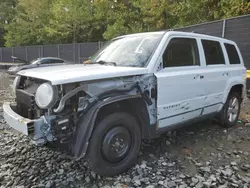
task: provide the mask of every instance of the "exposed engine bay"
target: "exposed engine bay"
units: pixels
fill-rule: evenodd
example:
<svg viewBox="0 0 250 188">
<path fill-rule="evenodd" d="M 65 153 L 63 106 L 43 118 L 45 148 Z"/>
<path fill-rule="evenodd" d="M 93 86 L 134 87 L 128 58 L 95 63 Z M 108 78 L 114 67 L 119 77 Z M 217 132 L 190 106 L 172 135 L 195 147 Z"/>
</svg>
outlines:
<svg viewBox="0 0 250 188">
<path fill-rule="evenodd" d="M 112 79 L 98 81 L 87 83 L 82 82 L 53 86 L 46 81 L 22 76 L 18 76 L 14 82 L 14 87 L 16 94 L 17 113 L 26 118 L 31 119 L 38 119 L 35 123 L 33 134 L 33 140 L 36 145 L 42 145 L 53 142 L 62 146 L 67 149 L 72 150 L 76 141 L 75 138 L 76 136 L 80 118 L 87 114 L 88 111 L 101 101 L 104 101 L 113 97 L 122 95 L 135 96 L 139 96 L 146 102 L 150 117 L 150 121 L 156 122 L 155 104 L 155 100 L 152 99 L 156 97 L 156 83 L 153 76 L 141 77 L 114 78 Z"/>
</svg>

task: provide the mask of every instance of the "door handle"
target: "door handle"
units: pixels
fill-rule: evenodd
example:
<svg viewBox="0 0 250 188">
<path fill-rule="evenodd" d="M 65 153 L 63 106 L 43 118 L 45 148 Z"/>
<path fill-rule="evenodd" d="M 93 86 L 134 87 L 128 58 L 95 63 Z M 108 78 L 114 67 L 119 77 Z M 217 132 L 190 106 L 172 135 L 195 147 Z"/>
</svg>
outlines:
<svg viewBox="0 0 250 188">
<path fill-rule="evenodd" d="M 194 79 L 197 79 L 201 76 L 197 74 L 197 75 L 194 76 Z"/>
<path fill-rule="evenodd" d="M 203 79 L 205 77 L 202 75 L 196 74 L 198 75 L 194 76 L 194 79 L 199 79 L 197 78 Z"/>
<path fill-rule="evenodd" d="M 228 76 L 228 72 L 225 72 L 221 75 L 225 76 Z"/>
</svg>

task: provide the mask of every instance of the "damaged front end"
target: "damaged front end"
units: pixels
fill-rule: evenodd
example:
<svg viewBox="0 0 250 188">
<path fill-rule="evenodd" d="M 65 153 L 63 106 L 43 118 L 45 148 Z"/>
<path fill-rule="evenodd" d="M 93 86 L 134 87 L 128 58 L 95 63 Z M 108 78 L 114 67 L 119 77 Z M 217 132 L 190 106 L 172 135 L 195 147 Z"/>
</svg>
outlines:
<svg viewBox="0 0 250 188">
<path fill-rule="evenodd" d="M 89 141 L 99 111 L 103 106 L 120 101 L 130 99 L 140 98 L 145 102 L 147 110 L 149 114 L 149 124 L 156 123 L 155 104 L 155 100 L 152 100 L 153 90 L 155 93 L 155 83 L 154 76 L 136 76 L 124 78 L 115 78 L 96 82 L 94 81 L 88 83 L 84 82 L 72 83 L 55 86 L 46 81 L 22 76 L 15 77 L 14 88 L 16 95 L 16 102 L 13 104 L 9 103 L 5 103 L 3 107 L 5 120 L 10 126 L 28 136 L 33 140 L 34 144 L 40 146 L 48 143 L 53 145 L 62 150 L 71 156 L 78 158 L 82 157 L 86 154 Z"/>
</svg>

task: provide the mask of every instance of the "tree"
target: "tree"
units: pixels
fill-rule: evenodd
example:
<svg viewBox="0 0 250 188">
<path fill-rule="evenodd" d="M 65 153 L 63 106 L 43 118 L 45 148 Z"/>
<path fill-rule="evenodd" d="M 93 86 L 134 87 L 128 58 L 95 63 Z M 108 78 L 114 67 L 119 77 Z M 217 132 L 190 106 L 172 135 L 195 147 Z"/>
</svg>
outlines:
<svg viewBox="0 0 250 188">
<path fill-rule="evenodd" d="M 155 0 L 38 0 L 0 0 L 0 28 L 4 26 L 6 31 L 5 36 L 7 46 L 42 44 L 61 43 L 84 42 L 92 41 L 107 40 L 120 35 L 138 32 L 163 30 L 211 21 L 250 13 L 250 0 Z"/>
<path fill-rule="evenodd" d="M 175 22 L 176 23 L 171 26 L 174 27 L 179 27 L 211 21 L 227 18 L 235 16 L 238 16 L 250 13 L 250 4 L 249 0 L 204 0 L 200 1 L 194 0 L 181 0 L 172 4 L 172 6 L 170 9 L 170 13 L 174 18 Z"/>
<path fill-rule="evenodd" d="M 48 43 L 51 41 L 50 40 L 45 31 L 45 27 L 47 24 L 51 14 L 50 12 L 50 8 L 52 1 L 53 0 L 18 0 L 18 4 L 16 9 L 17 13 L 11 23 L 5 26 L 6 31 L 7 29 L 7 34 L 5 35 L 6 45 L 7 46 L 25 45 L 42 44 Z"/>
<path fill-rule="evenodd" d="M 15 15 L 16 12 L 15 9 L 17 1 L 18 0 L 0 0 L 0 26 L 2 29 L 5 25 L 6 24 L 10 23 L 13 19 Z"/>
<path fill-rule="evenodd" d="M 174 17 L 176 23 L 172 26 L 176 27 L 180 27 L 199 23 L 215 20 L 220 19 L 222 15 L 221 8 L 221 0 L 205 0 L 201 1 L 191 0 L 182 0 L 173 4 L 170 10 L 170 14 Z"/>
<path fill-rule="evenodd" d="M 48 34 L 51 38 L 54 38 L 54 42 L 60 43 L 65 42 L 70 42 L 68 43 L 77 42 L 83 42 L 95 40 L 99 40 L 101 36 L 101 32 L 98 37 L 98 28 L 94 26 L 94 21 L 91 3 L 89 0 L 56 0 L 52 5 L 51 13 L 52 15 L 48 25 L 47 24 L 46 30 Z"/>
<path fill-rule="evenodd" d="M 6 24 L 8 24 L 12 21 L 14 17 L 16 12 L 15 9 L 17 1 L 18 0 L 0 0 L 0 46 L 3 46 L 4 44 L 4 40 L 3 36 L 5 33 L 5 32 L 4 28 Z"/>
<path fill-rule="evenodd" d="M 141 0 L 139 1 L 135 0 L 131 0 L 131 4 L 138 9 L 142 18 L 141 21 L 143 25 L 144 30 L 147 31 L 152 31 L 166 29 L 167 25 L 167 4 L 168 4 L 166 0 L 161 1 L 157 0 Z"/>
<path fill-rule="evenodd" d="M 250 14 L 250 1 L 248 0 L 222 0 L 224 16 L 224 18 L 228 18 L 242 15 L 249 14 Z"/>
<path fill-rule="evenodd" d="M 93 8 L 94 16 L 96 23 L 100 26 L 103 31 L 103 37 L 108 40 L 116 36 L 129 33 L 135 32 L 140 30 L 140 26 L 139 22 L 140 16 L 136 13 L 139 13 L 129 5 L 128 1 L 124 1 L 106 0 L 107 1 L 100 0 L 96 0 L 93 4 Z"/>
<path fill-rule="evenodd" d="M 94 5 L 95 9 L 95 19 L 100 20 L 107 25 L 106 29 L 103 35 L 105 39 L 110 39 L 114 37 L 119 35 L 137 32 L 150 31 L 154 31 L 163 29 L 167 27 L 166 17 L 167 15 L 167 1 L 165 0 L 161 1 L 157 0 L 139 0 L 141 1 L 135 0 L 119 1 L 109 0 L 105 1 L 101 0 L 97 0 Z"/>
</svg>

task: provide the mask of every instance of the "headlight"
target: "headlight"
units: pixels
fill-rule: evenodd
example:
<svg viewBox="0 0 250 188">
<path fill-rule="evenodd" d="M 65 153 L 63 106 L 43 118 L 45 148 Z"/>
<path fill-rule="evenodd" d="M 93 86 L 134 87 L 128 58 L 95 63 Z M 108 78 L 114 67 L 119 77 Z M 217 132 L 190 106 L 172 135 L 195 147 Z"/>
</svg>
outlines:
<svg viewBox="0 0 250 188">
<path fill-rule="evenodd" d="M 20 76 L 16 76 L 13 82 L 12 88 L 14 93 L 16 93 L 16 89 L 17 89 L 20 83 L 21 77 Z"/>
<path fill-rule="evenodd" d="M 40 85 L 37 90 L 35 96 L 35 100 L 37 105 L 42 109 L 47 109 L 51 108 L 55 105 L 57 97 L 58 97 L 58 91 L 56 86 L 52 86 L 52 85 L 48 83 L 43 83 L 45 84 Z"/>
</svg>

